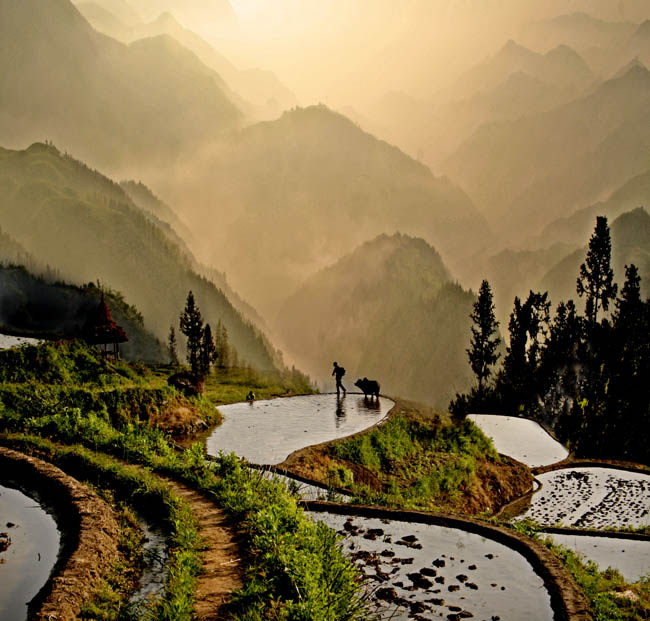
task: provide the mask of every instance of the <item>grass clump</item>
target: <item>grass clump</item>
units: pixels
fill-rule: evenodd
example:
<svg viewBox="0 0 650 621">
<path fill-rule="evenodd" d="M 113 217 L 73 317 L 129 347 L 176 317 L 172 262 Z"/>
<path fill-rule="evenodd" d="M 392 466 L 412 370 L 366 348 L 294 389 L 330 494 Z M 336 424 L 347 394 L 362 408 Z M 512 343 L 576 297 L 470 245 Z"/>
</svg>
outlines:
<svg viewBox="0 0 650 621">
<path fill-rule="evenodd" d="M 455 503 L 461 495 L 472 487 L 477 469 L 477 459 L 488 459 L 498 462 L 499 458 L 491 443 L 470 420 L 459 422 L 441 421 L 439 417 L 428 420 L 401 413 L 367 433 L 336 443 L 329 448 L 329 455 L 343 463 L 329 471 L 343 472 L 354 465 L 362 466 L 362 470 L 356 469 L 356 484 L 350 486 L 364 502 L 371 501 L 375 504 L 425 509 L 432 509 Z M 364 469 L 368 474 L 364 480 Z"/>
</svg>

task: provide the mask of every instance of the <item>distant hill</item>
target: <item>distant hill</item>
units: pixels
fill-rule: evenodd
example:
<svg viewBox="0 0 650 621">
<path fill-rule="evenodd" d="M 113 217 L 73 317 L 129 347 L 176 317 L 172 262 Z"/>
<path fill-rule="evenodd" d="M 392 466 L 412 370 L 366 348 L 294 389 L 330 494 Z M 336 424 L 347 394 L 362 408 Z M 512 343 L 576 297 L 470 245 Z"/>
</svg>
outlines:
<svg viewBox="0 0 650 621">
<path fill-rule="evenodd" d="M 186 205 L 183 215 L 197 238 L 203 239 L 205 255 L 227 272 L 236 289 L 270 317 L 280 302 L 306 278 L 366 240 L 384 232 L 398 231 L 423 237 L 436 246 L 453 268 L 453 258 L 463 254 L 468 245 L 481 246 L 490 242 L 490 229 L 464 192 L 447 179 L 435 177 L 428 168 L 408 157 L 398 149 L 367 134 L 348 119 L 321 105 L 286 112 L 278 121 L 257 124 L 237 133 L 227 142 L 205 154 L 203 168 L 193 165 L 186 176 L 194 175 L 196 186 L 193 190 L 187 184 L 177 198 Z"/>
<path fill-rule="evenodd" d="M 465 350 L 469 343 L 469 315 L 475 297 L 454 283 L 439 254 L 423 240 L 399 234 L 382 235 L 366 243 L 311 278 L 283 305 L 277 320 L 277 332 L 288 353 L 317 379 L 331 384 L 332 361 L 336 360 L 347 369 L 344 384 L 348 390 L 358 390 L 352 385 L 358 377 L 378 379 L 385 394 L 396 394 L 445 407 L 455 391 L 467 389 L 471 380 Z"/>
<path fill-rule="evenodd" d="M 120 292 L 142 312 L 147 327 L 160 339 L 166 340 L 170 325 L 178 326 L 178 318 L 189 290 L 193 290 L 205 320 L 211 323 L 223 321 L 241 358 L 260 368 L 270 369 L 275 366 L 273 349 L 260 333 L 247 322 L 215 284 L 197 272 L 197 265 L 187 248 L 179 245 L 157 219 L 138 208 L 119 185 L 68 156 L 61 155 L 52 145 L 35 144 L 25 151 L 0 150 L 0 219 L 4 231 L 18 242 L 39 261 L 58 271 L 62 279 L 74 283 L 101 282 Z"/>
<path fill-rule="evenodd" d="M 243 99 L 236 103 L 251 116 L 260 120 L 275 118 L 283 111 L 297 105 L 298 101 L 296 97 L 277 77 L 273 72 L 257 68 L 239 69 L 204 39 L 190 30 L 181 26 L 171 13 L 164 13 L 152 22 L 135 26 L 128 35 L 130 41 L 165 34 L 174 38 L 185 47 L 195 53 L 202 62 L 217 72 L 225 81 L 230 88 Z M 247 109 L 246 104 L 252 104 L 252 109 Z"/>
<path fill-rule="evenodd" d="M 597 215 L 606 215 L 612 221 L 624 212 L 632 210 L 643 205 L 650 205 L 650 170 L 642 174 L 635 176 L 614 192 L 605 200 L 585 208 L 577 210 L 567 217 L 560 218 L 550 223 L 534 241 L 536 246 L 552 240 L 572 244 L 581 244 L 589 237 L 592 232 Z"/>
<path fill-rule="evenodd" d="M 612 265 L 615 281 L 619 283 L 619 289 L 625 280 L 625 273 L 624 266 L 633 263 L 637 266 L 642 280 L 641 285 L 641 290 L 644 297 L 650 296 L 650 216 L 642 206 L 619 216 L 610 224 L 612 244 Z M 585 260 L 587 249 L 586 238 L 584 247 L 572 253 L 556 264 L 544 277 L 541 282 L 542 290 L 548 290 L 554 303 L 571 298 L 577 300 L 576 281 L 579 271 L 579 267 Z"/>
<path fill-rule="evenodd" d="M 596 47 L 609 47 L 621 44 L 634 33 L 636 26 L 633 22 L 625 21 L 612 22 L 598 19 L 584 12 L 575 12 L 532 23 L 526 28 L 524 37 L 527 42 L 535 47 L 546 47 L 564 44 L 570 44 L 581 50 Z"/>
<path fill-rule="evenodd" d="M 68 0 L 0 0 L 0 101 L 0 144 L 18 146 L 48 137 L 95 165 L 115 171 L 128 169 L 132 174 L 142 168 L 172 163 L 224 132 L 240 125 L 242 114 L 227 95 L 222 78 L 168 35 L 146 39 L 126 46 L 95 31 Z"/>
<path fill-rule="evenodd" d="M 446 163 L 444 170 L 465 187 L 472 197 L 495 222 L 502 221 L 507 233 L 530 234 L 563 214 L 595 201 L 618 187 L 632 176 L 647 170 L 647 153 L 650 146 L 650 72 L 636 65 L 618 79 L 605 82 L 591 94 L 545 113 L 512 122 L 482 126 Z"/>
<path fill-rule="evenodd" d="M 466 73 L 455 86 L 455 93 L 467 96 L 480 92 L 493 89 L 513 74 L 522 73 L 540 81 L 558 87 L 586 87 L 594 78 L 593 73 L 578 53 L 566 45 L 560 45 L 543 54 L 535 52 L 510 39 L 494 56 L 479 64 Z"/>
<path fill-rule="evenodd" d="M 82 336 L 85 323 L 90 313 L 98 306 L 101 296 L 100 290 L 92 283 L 82 286 L 74 286 L 32 274 L 24 266 L 0 264 L 0 326 L 16 333 L 53 338 L 78 338 Z M 142 317 L 134 307 L 128 305 L 120 294 L 107 290 L 106 301 L 113 319 L 126 331 L 129 341 L 120 345 L 121 355 L 127 359 L 154 362 L 167 362 L 168 356 L 165 346 L 145 329 Z"/>
</svg>

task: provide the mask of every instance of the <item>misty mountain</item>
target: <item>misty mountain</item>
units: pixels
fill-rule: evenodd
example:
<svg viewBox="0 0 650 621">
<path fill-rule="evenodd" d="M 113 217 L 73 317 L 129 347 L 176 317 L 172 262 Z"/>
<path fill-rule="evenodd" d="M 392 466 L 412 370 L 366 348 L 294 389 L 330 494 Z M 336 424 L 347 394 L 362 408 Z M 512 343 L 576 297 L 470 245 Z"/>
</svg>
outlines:
<svg viewBox="0 0 650 621">
<path fill-rule="evenodd" d="M 113 13 L 103 6 L 94 2 L 83 2 L 74 4 L 86 20 L 98 31 L 110 37 L 124 42 L 128 42 L 132 28 Z"/>
<path fill-rule="evenodd" d="M 0 263 L 5 264 L 23 264 L 31 260 L 31 256 L 30 255 L 23 246 L 0 228 Z"/>
<path fill-rule="evenodd" d="M 587 13 L 581 11 L 531 23 L 525 30 L 524 37 L 527 42 L 534 47 L 540 48 L 568 44 L 579 50 L 588 50 L 592 48 L 610 48 L 614 46 L 623 44 L 634 33 L 636 26 L 633 22 L 625 21 L 612 22 L 598 19 Z"/>
<path fill-rule="evenodd" d="M 398 231 L 423 237 L 440 249 L 448 261 L 464 253 L 468 244 L 485 245 L 490 241 L 489 228 L 464 192 L 447 179 L 434 177 L 430 170 L 407 156 L 398 149 L 367 134 L 345 117 L 321 105 L 286 112 L 279 120 L 254 125 L 232 136 L 230 140 L 203 154 L 202 164 L 179 170 L 178 175 L 185 181 L 192 175 L 196 187 L 191 190 L 187 181 L 173 203 L 186 205 L 183 215 L 197 237 L 204 242 L 204 256 L 227 272 L 237 290 L 269 317 L 277 309 L 277 304 L 315 271 L 335 261 L 360 243 L 381 233 Z"/>
<path fill-rule="evenodd" d="M 160 199 L 141 181 L 125 180 L 120 182 L 120 186 L 133 202 L 145 212 L 151 215 L 158 226 L 163 229 L 174 242 L 187 250 L 188 255 L 191 255 L 190 247 L 195 244 L 195 240 L 190 230 L 184 222 L 170 206 Z"/>
<path fill-rule="evenodd" d="M 384 394 L 396 394 L 445 407 L 454 392 L 469 387 L 471 376 L 465 350 L 469 343 L 469 325 L 474 295 L 454 283 L 439 254 L 423 240 L 396 233 L 392 236 L 382 235 L 365 243 L 332 265 L 318 272 L 284 303 L 276 322 L 277 334 L 289 353 L 317 379 L 331 383 L 332 362 L 336 360 L 345 367 L 347 372 L 343 382 L 348 390 L 357 390 L 353 385 L 356 378 L 365 377 L 379 380 Z"/>
<path fill-rule="evenodd" d="M 0 265 L 0 326 L 14 332 L 52 338 L 81 338 L 89 314 L 100 304 L 101 292 L 93 283 L 81 286 L 75 286 L 32 274 L 23 265 Z M 134 307 L 130 306 L 118 292 L 106 291 L 106 301 L 113 319 L 126 331 L 129 341 L 120 345 L 120 353 L 125 359 L 155 362 L 166 362 L 168 357 L 166 349 L 161 342 L 145 329 L 142 317 Z"/>
<path fill-rule="evenodd" d="M 104 19 L 108 14 L 110 19 L 117 19 L 119 23 L 125 26 L 129 26 L 142 21 L 142 16 L 135 8 L 135 3 L 125 0 L 99 0 L 78 2 L 75 0 L 74 4 L 81 10 L 83 6 L 82 14 L 86 11 L 91 11 L 93 15 L 101 16 L 103 11 Z"/>
<path fill-rule="evenodd" d="M 481 91 L 491 90 L 508 79 L 513 74 L 522 73 L 540 81 L 558 87 L 585 88 L 593 79 L 593 74 L 582 58 L 572 49 L 566 45 L 560 45 L 543 54 L 536 53 L 510 39 L 494 56 L 479 64 L 462 76 L 455 88 L 457 94 L 464 93 L 468 96 Z"/>
<path fill-rule="evenodd" d="M 551 240 L 571 244 L 581 245 L 592 232 L 597 215 L 607 216 L 611 222 L 625 211 L 630 211 L 641 205 L 650 205 L 650 170 L 640 175 L 635 176 L 614 192 L 605 200 L 585 208 L 577 210 L 569 216 L 552 221 L 531 244 L 540 245 Z"/>
<path fill-rule="evenodd" d="M 631 211 L 624 213 L 610 223 L 610 228 L 612 247 L 612 265 L 615 280 L 621 288 L 625 279 L 625 266 L 633 263 L 637 266 L 641 279 L 641 290 L 643 298 L 650 296 L 650 216 L 642 206 Z M 572 299 L 577 300 L 576 285 L 580 265 L 584 262 L 587 250 L 587 243 L 584 247 L 568 255 L 547 272 L 541 282 L 541 290 L 548 290 L 552 301 L 557 304 L 560 300 Z"/>
<path fill-rule="evenodd" d="M 94 3 L 82 3 L 77 7 L 95 29 L 125 43 L 130 43 L 139 39 L 168 35 L 192 52 L 207 66 L 213 69 L 225 82 L 222 86 L 232 101 L 248 115 L 261 120 L 268 118 L 276 118 L 281 111 L 294 106 L 298 103 L 295 96 L 272 72 L 254 68 L 240 70 L 224 56 L 216 51 L 214 47 L 204 39 L 190 30 L 181 26 L 172 14 L 168 12 L 162 13 L 154 20 L 148 23 L 141 22 L 131 25 L 126 25 L 105 9 Z"/>
<path fill-rule="evenodd" d="M 166 340 L 170 325 L 178 326 L 178 317 L 184 305 L 188 290 L 193 291 L 205 320 L 213 324 L 220 320 L 226 325 L 231 341 L 242 358 L 260 368 L 274 368 L 273 351 L 268 343 L 240 314 L 216 285 L 196 271 L 194 262 L 187 249 L 178 245 L 151 214 L 145 214 L 116 183 L 47 145 L 35 144 L 25 151 L 0 150 L 0 220 L 5 231 L 41 262 L 56 270 L 68 282 L 79 283 L 100 281 L 112 289 L 122 292 L 143 314 L 146 326 L 161 340 Z"/>
<path fill-rule="evenodd" d="M 20 145 L 44 138 L 52 139 L 97 165 L 115 170 L 121 165 L 157 166 L 185 156 L 223 132 L 239 125 L 243 115 L 227 96 L 222 79 L 172 38 L 164 36 L 138 41 L 127 46 L 96 32 L 68 0 L 0 0 L 0 72 L 3 78 L 0 84 L 0 140 L 3 144 Z"/>
<path fill-rule="evenodd" d="M 548 112 L 512 122 L 482 126 L 447 162 L 443 169 L 461 184 L 494 221 L 504 220 L 505 232 L 529 233 L 568 212 L 595 201 L 621 185 L 631 177 L 647 170 L 647 150 L 650 143 L 650 72 L 640 67 L 634 67 L 621 77 L 604 83 L 592 93 Z"/>
</svg>

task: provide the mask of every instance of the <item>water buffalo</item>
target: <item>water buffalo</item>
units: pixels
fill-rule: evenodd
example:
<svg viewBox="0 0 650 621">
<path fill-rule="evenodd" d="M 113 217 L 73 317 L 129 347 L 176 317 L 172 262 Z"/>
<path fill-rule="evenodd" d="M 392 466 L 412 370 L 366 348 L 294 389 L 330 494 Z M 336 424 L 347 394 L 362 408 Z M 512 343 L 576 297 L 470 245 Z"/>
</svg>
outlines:
<svg viewBox="0 0 650 621">
<path fill-rule="evenodd" d="M 378 382 L 374 380 L 370 380 L 366 378 L 356 380 L 354 385 L 361 389 L 366 397 L 370 395 L 379 398 L 380 386 Z"/>
</svg>

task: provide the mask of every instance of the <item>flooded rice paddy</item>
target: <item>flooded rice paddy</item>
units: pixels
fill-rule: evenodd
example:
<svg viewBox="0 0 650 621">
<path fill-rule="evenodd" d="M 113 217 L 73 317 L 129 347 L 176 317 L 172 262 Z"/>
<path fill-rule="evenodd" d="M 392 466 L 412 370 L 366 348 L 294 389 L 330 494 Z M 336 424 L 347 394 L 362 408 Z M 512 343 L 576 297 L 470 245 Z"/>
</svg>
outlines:
<svg viewBox="0 0 650 621">
<path fill-rule="evenodd" d="M 572 534 L 558 534 L 554 533 L 546 535 L 555 543 L 571 549 L 579 553 L 584 559 L 594 561 L 602 572 L 609 567 L 619 570 L 627 582 L 636 582 L 646 575 L 650 575 L 650 541 Z"/>
<path fill-rule="evenodd" d="M 503 545 L 475 534 L 439 526 L 371 518 L 352 517 L 315 511 L 312 517 L 327 524 L 344 536 L 343 549 L 367 575 L 372 598 L 377 603 L 380 619 L 447 619 L 454 620 L 466 618 L 493 620 L 531 619 L 537 621 L 553 619 L 550 598 L 542 580 L 523 556 Z"/>
<path fill-rule="evenodd" d="M 0 350 L 22 345 L 37 344 L 41 341 L 39 339 L 1 334 L 0 332 Z"/>
<path fill-rule="evenodd" d="M 10 487 L 0 486 L 0 531 L 3 535 L 0 539 L 4 544 L 0 548 L 0 573 L 0 618 L 4 621 L 23 620 L 27 618 L 27 604 L 32 600 L 47 581 L 58 556 L 60 544 L 60 535 L 53 517 L 35 500 L 21 491 Z"/>
<path fill-rule="evenodd" d="M 161 596 L 163 592 L 168 573 L 168 553 L 166 536 L 162 529 L 151 524 L 140 516 L 137 522 L 144 534 L 143 551 L 144 565 L 139 588 L 129 601 L 133 603 L 144 603 Z"/>
<path fill-rule="evenodd" d="M 562 445 L 554 439 L 537 423 L 528 419 L 508 416 L 475 414 L 471 414 L 467 417 L 474 422 L 486 436 L 491 438 L 497 451 L 514 458 L 530 467 L 549 465 L 565 459 L 569 453 Z"/>
<path fill-rule="evenodd" d="M 626 527 L 637 527 L 650 525 L 650 475 L 607 468 L 580 467 L 554 471 L 537 476 L 543 487 L 533 496 L 529 510 L 520 517 L 528 517 L 545 526 L 558 526 L 600 529 Z"/>
<path fill-rule="evenodd" d="M 338 398 L 336 394 L 327 394 L 264 400 L 218 407 L 224 419 L 207 440 L 207 453 L 216 456 L 220 451 L 233 452 L 252 463 L 271 465 L 282 463 L 292 452 L 310 445 L 317 444 L 354 434 L 375 425 L 385 417 L 394 404 L 389 399 L 369 400 L 360 395 L 348 393 L 346 397 Z"/>
</svg>

